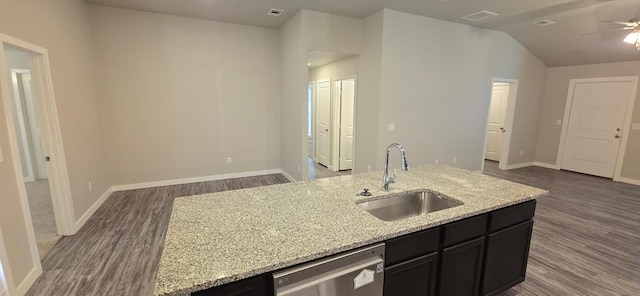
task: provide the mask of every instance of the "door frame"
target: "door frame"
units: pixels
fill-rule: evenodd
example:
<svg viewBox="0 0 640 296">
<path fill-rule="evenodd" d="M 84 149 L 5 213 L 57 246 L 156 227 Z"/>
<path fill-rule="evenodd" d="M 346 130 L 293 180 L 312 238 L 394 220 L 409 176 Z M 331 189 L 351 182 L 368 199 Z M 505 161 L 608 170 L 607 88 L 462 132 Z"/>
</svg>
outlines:
<svg viewBox="0 0 640 296">
<path fill-rule="evenodd" d="M 332 133 L 333 131 L 331 150 L 332 158 L 332 165 L 335 171 L 339 171 L 339 155 L 341 131 L 340 129 L 341 119 L 341 103 L 337 88 L 335 86 L 338 81 L 354 79 L 353 117 L 354 121 L 353 125 L 354 127 L 354 133 L 353 154 L 355 154 L 355 144 L 356 120 L 355 116 L 356 112 L 357 90 L 358 87 L 357 74 L 350 74 L 346 75 L 342 75 L 331 78 L 333 88 L 332 95 L 332 106 L 331 110 L 332 116 Z M 352 155 L 353 164 L 353 168 L 355 168 L 355 155 Z"/>
<path fill-rule="evenodd" d="M 481 171 L 484 171 L 485 155 L 487 140 L 487 135 L 489 116 L 491 109 L 491 104 L 493 87 L 495 83 L 505 83 L 509 84 L 509 94 L 507 99 L 507 103 L 504 123 L 506 131 L 502 143 L 500 159 L 498 163 L 499 170 L 507 170 L 511 169 L 508 164 L 511 142 L 517 97 L 518 91 L 519 81 L 518 79 L 498 78 L 492 78 L 490 91 L 489 92 L 489 103 L 487 108 L 485 128 L 484 129 L 484 143 L 482 152 Z"/>
<path fill-rule="evenodd" d="M 49 184 L 58 234 L 65 235 L 71 235 L 76 232 L 75 219 L 71 197 L 71 191 L 57 109 L 47 49 L 38 46 L 4 34 L 0 33 L 0 79 L 0 87 L 2 99 L 4 106 L 12 159 L 19 197 L 27 232 L 34 268 L 21 283 L 8 283 L 9 292 L 24 294 L 42 272 L 42 267 L 39 255 L 24 181 L 13 116 L 12 105 L 13 98 L 10 89 L 10 82 L 6 68 L 6 63 L 4 47 L 8 46 L 31 54 L 30 61 L 32 80 L 33 93 L 38 105 L 38 115 L 41 128 L 41 136 L 46 155 L 50 156 L 52 161 L 48 162 L 48 170 Z M 5 273 L 9 273 L 6 261 L 2 262 Z M 0 244 L 5 244 L 3 239 Z"/>
<path fill-rule="evenodd" d="M 561 134 L 556 163 L 556 168 L 561 168 L 562 160 L 563 159 L 567 133 L 568 133 L 568 123 L 570 116 L 574 93 L 576 84 L 589 83 L 623 82 L 630 82 L 631 86 L 624 119 L 622 140 L 617 154 L 613 180 L 616 181 L 623 181 L 621 177 L 621 171 L 624 160 L 624 156 L 630 131 L 634 105 L 635 103 L 638 85 L 638 76 L 621 76 L 617 77 L 602 77 L 596 78 L 570 79 L 569 86 L 564 112 L 561 130 Z"/>
</svg>

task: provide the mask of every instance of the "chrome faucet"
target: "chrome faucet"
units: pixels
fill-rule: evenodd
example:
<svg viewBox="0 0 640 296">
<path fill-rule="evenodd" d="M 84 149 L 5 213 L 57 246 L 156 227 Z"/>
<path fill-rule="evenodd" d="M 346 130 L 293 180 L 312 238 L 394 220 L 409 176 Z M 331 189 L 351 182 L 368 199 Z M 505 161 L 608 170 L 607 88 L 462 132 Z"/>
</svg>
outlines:
<svg viewBox="0 0 640 296">
<path fill-rule="evenodd" d="M 389 165 L 389 154 L 392 147 L 396 147 L 400 151 L 401 155 L 402 170 L 406 172 L 409 168 L 404 148 L 400 144 L 392 143 L 387 147 L 386 151 L 384 173 L 382 183 L 384 191 L 388 190 L 390 183 L 395 183 L 397 175 L 397 171 L 395 168 L 393 172 L 393 177 L 390 177 L 388 173 Z"/>
</svg>

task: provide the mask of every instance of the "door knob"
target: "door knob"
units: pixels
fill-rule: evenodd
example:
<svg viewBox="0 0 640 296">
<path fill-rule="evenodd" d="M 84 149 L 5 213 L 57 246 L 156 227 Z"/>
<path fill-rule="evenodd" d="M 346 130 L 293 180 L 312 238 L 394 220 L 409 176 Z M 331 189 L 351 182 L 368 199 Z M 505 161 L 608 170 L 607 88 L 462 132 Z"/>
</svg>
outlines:
<svg viewBox="0 0 640 296">
<path fill-rule="evenodd" d="M 330 130 L 326 129 L 323 131 L 327 132 Z"/>
<path fill-rule="evenodd" d="M 500 129 L 503 133 L 507 131 L 502 127 L 500 127 Z"/>
<path fill-rule="evenodd" d="M 621 129 L 619 128 L 617 128 L 616 131 L 621 131 Z"/>
<path fill-rule="evenodd" d="M 615 137 L 617 139 L 621 137 L 620 135 L 616 134 Z"/>
</svg>

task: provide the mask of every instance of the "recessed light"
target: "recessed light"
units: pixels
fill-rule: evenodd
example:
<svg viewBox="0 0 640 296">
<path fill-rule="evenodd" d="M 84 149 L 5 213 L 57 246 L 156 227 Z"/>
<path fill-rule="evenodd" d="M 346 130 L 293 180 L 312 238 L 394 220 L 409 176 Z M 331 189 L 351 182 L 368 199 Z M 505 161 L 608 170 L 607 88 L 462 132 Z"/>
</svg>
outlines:
<svg viewBox="0 0 640 296">
<path fill-rule="evenodd" d="M 284 11 L 284 10 L 276 8 L 273 8 L 269 10 L 268 14 L 274 16 L 280 16 Z"/>
<path fill-rule="evenodd" d="M 499 15 L 500 14 L 494 12 L 484 10 L 464 16 L 463 19 L 476 22 L 488 19 Z"/>
<path fill-rule="evenodd" d="M 551 25 L 556 24 L 556 22 L 549 20 L 541 20 L 534 22 L 535 25 L 542 26 L 547 26 Z"/>
</svg>

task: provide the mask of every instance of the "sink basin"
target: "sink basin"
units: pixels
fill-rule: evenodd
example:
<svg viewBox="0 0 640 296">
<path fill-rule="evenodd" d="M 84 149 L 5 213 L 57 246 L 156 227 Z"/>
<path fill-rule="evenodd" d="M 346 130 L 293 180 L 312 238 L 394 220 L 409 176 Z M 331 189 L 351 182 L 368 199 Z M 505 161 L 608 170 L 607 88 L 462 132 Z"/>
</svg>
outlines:
<svg viewBox="0 0 640 296">
<path fill-rule="evenodd" d="M 386 221 L 395 221 L 426 214 L 462 205 L 463 203 L 457 200 L 445 196 L 439 193 L 428 190 L 419 190 L 417 191 L 412 191 L 395 194 L 391 194 L 386 197 L 374 200 L 369 200 L 358 202 L 357 205 L 379 219 Z"/>
</svg>

